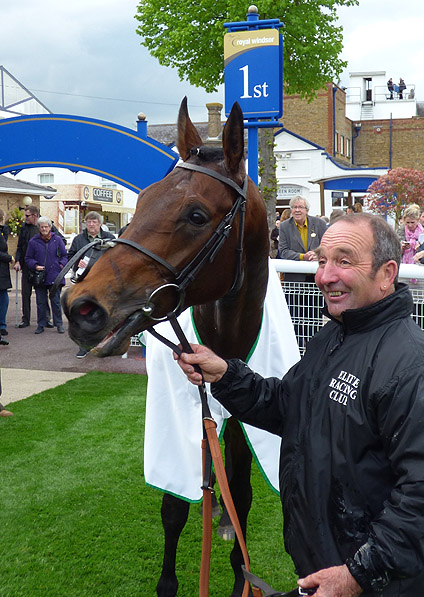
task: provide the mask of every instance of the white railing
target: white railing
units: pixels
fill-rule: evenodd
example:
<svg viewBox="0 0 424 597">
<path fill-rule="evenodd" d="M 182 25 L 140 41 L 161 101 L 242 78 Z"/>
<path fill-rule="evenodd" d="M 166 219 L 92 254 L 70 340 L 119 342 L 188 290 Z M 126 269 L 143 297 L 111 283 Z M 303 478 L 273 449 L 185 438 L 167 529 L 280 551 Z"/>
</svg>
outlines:
<svg viewBox="0 0 424 597">
<path fill-rule="evenodd" d="M 272 262 L 277 272 L 294 273 L 315 274 L 318 267 L 318 262 L 309 262 L 289 260 L 279 259 L 273 259 Z M 424 279 L 424 265 L 408 264 L 400 264 L 399 277 L 403 278 Z"/>
<path fill-rule="evenodd" d="M 314 282 L 301 282 L 283 281 L 282 285 L 290 312 L 299 346 L 300 353 L 303 354 L 308 340 L 326 323 L 327 319 L 321 315 L 320 310 L 324 305 L 324 300 L 318 288 Z M 420 327 L 424 330 L 424 275 L 424 267 L 419 265 L 400 264 L 399 277 L 407 281 L 410 279 L 417 280 L 418 284 L 410 283 L 410 289 L 413 297 L 414 305 L 413 318 Z M 318 262 L 305 262 L 277 259 L 271 260 L 277 272 L 286 273 L 295 273 L 314 274 L 318 266 Z"/>
</svg>

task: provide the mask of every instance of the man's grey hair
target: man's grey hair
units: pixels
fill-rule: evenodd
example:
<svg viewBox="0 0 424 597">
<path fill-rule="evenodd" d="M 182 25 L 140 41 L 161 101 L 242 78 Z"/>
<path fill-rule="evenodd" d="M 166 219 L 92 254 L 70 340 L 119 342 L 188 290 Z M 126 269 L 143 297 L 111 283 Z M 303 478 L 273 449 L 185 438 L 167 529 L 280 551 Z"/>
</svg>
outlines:
<svg viewBox="0 0 424 597">
<path fill-rule="evenodd" d="M 96 211 L 91 211 L 90 213 L 89 211 L 85 217 L 85 221 L 90 220 L 98 220 L 102 226 L 103 222 L 103 216 Z"/>
<path fill-rule="evenodd" d="M 294 203 L 300 200 L 304 201 L 307 212 L 310 208 L 310 204 L 308 200 L 300 195 L 296 195 L 290 199 L 289 205 L 292 210 Z"/>
<path fill-rule="evenodd" d="M 48 218 L 44 216 L 41 216 L 38 220 L 37 226 L 39 227 L 43 224 L 48 224 L 49 227 L 52 228 L 52 221 Z"/>
<path fill-rule="evenodd" d="M 401 244 L 398 236 L 390 225 L 380 216 L 362 212 L 343 216 L 337 219 L 337 223 L 344 221 L 354 224 L 361 220 L 368 223 L 372 230 L 374 241 L 374 245 L 372 251 L 373 260 L 372 261 L 372 270 L 373 274 L 377 273 L 381 266 L 389 261 L 393 260 L 397 263 L 398 273 L 401 260 Z M 394 283 L 398 282 L 398 275 L 397 273 Z"/>
</svg>

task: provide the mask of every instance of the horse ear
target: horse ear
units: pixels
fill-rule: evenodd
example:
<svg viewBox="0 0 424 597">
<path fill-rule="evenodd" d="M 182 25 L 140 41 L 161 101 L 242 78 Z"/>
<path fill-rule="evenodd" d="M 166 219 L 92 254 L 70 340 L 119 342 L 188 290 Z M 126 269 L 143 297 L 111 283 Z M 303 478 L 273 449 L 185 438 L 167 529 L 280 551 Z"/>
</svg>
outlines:
<svg viewBox="0 0 424 597">
<path fill-rule="evenodd" d="M 234 172 L 238 170 L 241 162 L 244 157 L 244 133 L 243 114 L 239 104 L 235 102 L 223 130 L 223 146 L 226 164 L 230 171 Z"/>
<path fill-rule="evenodd" d="M 187 97 L 183 97 L 179 111 L 177 128 L 178 132 L 177 146 L 181 160 L 186 161 L 190 156 L 190 150 L 193 148 L 202 146 L 202 140 L 197 130 L 194 126 L 188 114 L 187 103 Z"/>
</svg>

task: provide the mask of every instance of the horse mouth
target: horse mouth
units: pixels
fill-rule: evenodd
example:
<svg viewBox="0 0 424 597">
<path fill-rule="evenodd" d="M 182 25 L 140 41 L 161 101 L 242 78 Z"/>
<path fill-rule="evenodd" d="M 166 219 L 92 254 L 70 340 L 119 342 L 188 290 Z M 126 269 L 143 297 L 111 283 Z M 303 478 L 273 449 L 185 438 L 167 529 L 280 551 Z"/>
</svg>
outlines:
<svg viewBox="0 0 424 597">
<path fill-rule="evenodd" d="M 146 316 L 145 312 L 141 309 L 132 313 L 129 317 L 120 323 L 111 330 L 104 339 L 100 341 L 97 345 L 92 348 L 90 352 L 97 357 L 104 357 L 124 354 L 128 349 L 131 337 L 142 330 L 146 326 L 143 326 L 143 321 L 145 324 Z"/>
</svg>

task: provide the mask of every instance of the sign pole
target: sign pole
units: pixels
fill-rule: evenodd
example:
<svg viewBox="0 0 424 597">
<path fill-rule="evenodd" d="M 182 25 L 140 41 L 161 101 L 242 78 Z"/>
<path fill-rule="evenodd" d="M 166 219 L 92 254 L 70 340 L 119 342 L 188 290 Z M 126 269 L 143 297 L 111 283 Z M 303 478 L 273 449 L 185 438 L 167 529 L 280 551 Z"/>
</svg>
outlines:
<svg viewBox="0 0 424 597">
<path fill-rule="evenodd" d="M 248 174 L 254 183 L 258 186 L 259 180 L 259 169 L 258 162 L 259 150 L 258 131 L 258 127 L 248 127 Z"/>
</svg>

